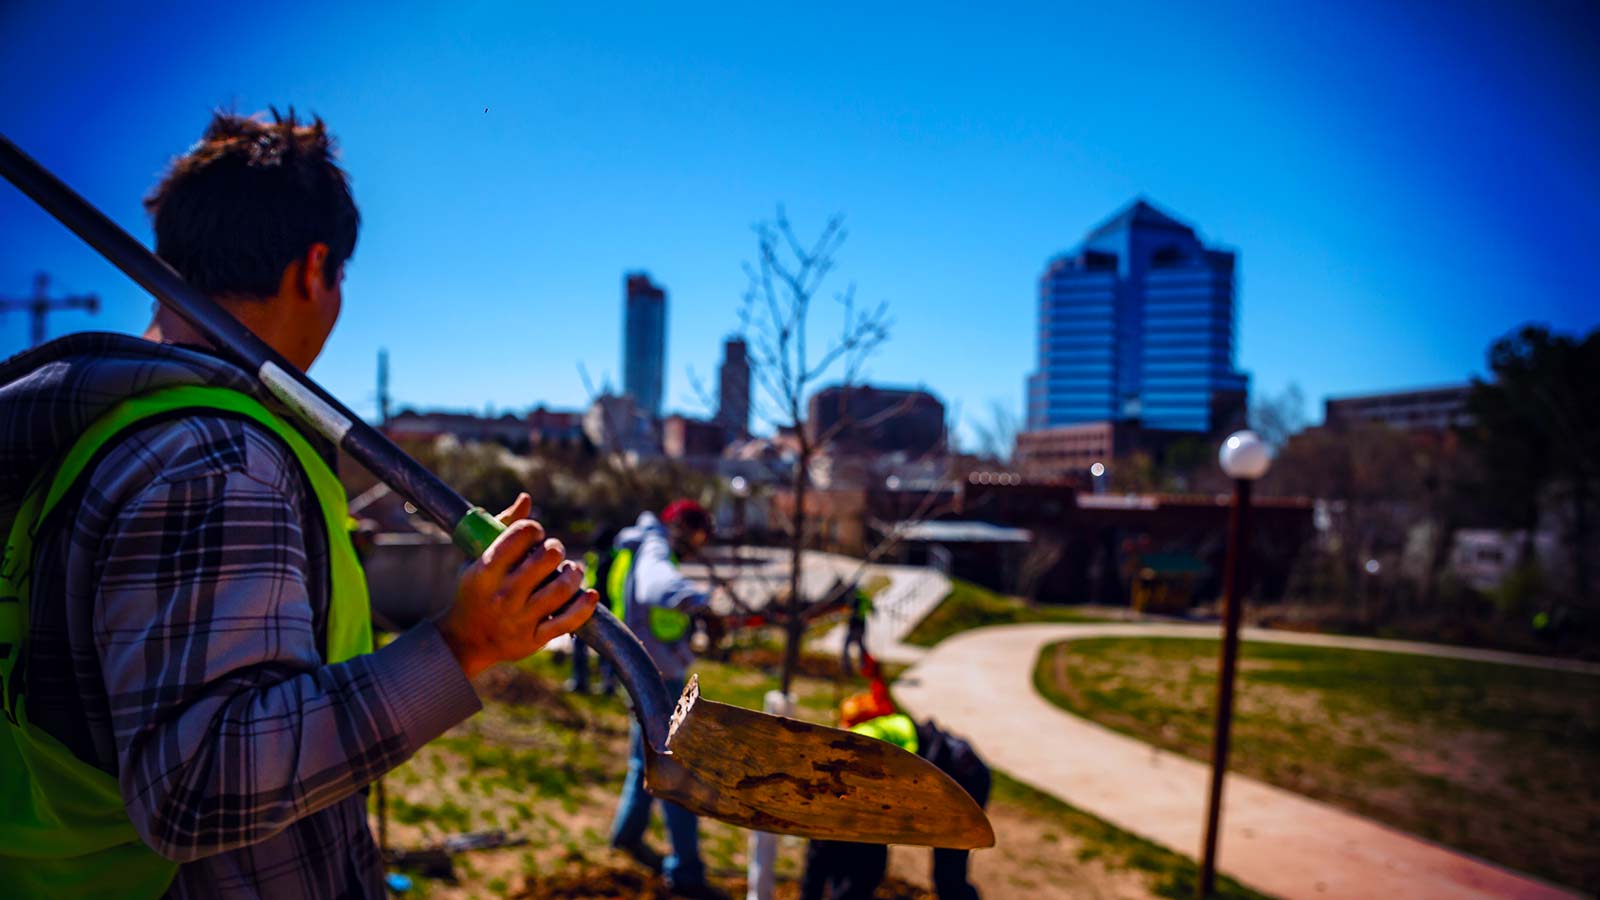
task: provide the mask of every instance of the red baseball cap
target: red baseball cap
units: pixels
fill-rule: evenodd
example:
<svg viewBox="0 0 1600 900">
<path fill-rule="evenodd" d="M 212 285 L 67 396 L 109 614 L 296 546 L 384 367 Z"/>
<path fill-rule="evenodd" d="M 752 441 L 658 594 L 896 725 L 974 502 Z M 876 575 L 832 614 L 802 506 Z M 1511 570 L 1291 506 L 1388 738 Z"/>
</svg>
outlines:
<svg viewBox="0 0 1600 900">
<path fill-rule="evenodd" d="M 680 499 L 669 504 L 661 514 L 661 518 L 664 523 L 669 525 L 681 520 L 688 526 L 709 532 L 713 530 L 713 525 L 711 517 L 704 507 L 691 499 Z"/>
</svg>

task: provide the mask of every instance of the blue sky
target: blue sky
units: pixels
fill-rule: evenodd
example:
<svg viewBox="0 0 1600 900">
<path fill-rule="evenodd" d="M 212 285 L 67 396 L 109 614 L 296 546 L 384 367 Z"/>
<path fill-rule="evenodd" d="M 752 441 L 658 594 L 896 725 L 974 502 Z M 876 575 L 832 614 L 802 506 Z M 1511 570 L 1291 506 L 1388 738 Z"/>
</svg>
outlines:
<svg viewBox="0 0 1600 900">
<path fill-rule="evenodd" d="M 805 232 L 841 210 L 852 234 L 839 256 L 839 287 L 853 280 L 862 299 L 889 301 L 897 327 L 868 373 L 875 381 L 926 384 L 974 419 L 997 400 L 1020 412 L 1023 379 L 1034 363 L 1034 282 L 1048 259 L 1139 194 L 1240 253 L 1239 361 L 1261 393 L 1299 383 L 1318 418 L 1323 395 L 1460 381 L 1480 369 L 1488 342 L 1526 320 L 1586 331 L 1600 319 L 1600 29 L 1573 4 L 1157 4 L 909 7 L 880 13 L 840 7 L 542 9 L 523 4 L 95 4 L 29 2 L 0 6 L 0 128 L 139 237 L 150 237 L 139 201 L 167 160 L 197 138 L 211 109 L 292 104 L 325 117 L 339 136 L 366 223 L 346 283 L 346 311 L 313 375 L 363 414 L 373 415 L 376 351 L 389 347 L 394 395 L 406 405 L 509 409 L 585 402 L 578 366 L 619 381 L 622 273 L 645 268 L 670 291 L 668 406 L 699 410 L 686 373 L 713 374 L 721 337 L 734 328 L 755 223 L 782 201 Z M 9 187 L 0 189 L 0 295 L 25 294 L 37 269 L 52 273 L 60 289 L 100 293 L 105 310 L 55 316 L 50 331 L 143 328 L 150 299 Z M 0 355 L 23 349 L 27 323 L 16 313 L 0 321 Z M 824 304 L 818 328 L 837 321 Z"/>
</svg>

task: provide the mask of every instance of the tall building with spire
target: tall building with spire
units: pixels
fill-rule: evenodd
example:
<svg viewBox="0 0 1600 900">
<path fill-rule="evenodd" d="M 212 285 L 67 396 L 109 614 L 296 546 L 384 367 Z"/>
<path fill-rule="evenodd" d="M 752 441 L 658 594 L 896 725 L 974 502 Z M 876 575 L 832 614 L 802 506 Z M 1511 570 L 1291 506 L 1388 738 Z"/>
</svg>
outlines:
<svg viewBox="0 0 1600 900">
<path fill-rule="evenodd" d="M 388 354 L 386 348 L 380 348 L 378 358 L 378 374 L 377 391 L 379 426 L 387 424 L 391 417 L 391 398 L 389 390 L 389 375 Z"/>
<path fill-rule="evenodd" d="M 1092 231 L 1072 250 L 1050 261 L 1039 281 L 1037 368 L 1027 379 L 1026 404 L 1029 431 L 1096 422 L 1132 422 L 1150 430 L 1210 433 L 1242 422 L 1249 376 L 1235 369 L 1235 253 L 1202 245 L 1193 228 L 1139 199 Z"/>
<path fill-rule="evenodd" d="M 730 337 L 724 343 L 723 357 L 718 372 L 718 399 L 717 422 L 725 431 L 729 440 L 743 439 L 749 436 L 750 394 L 750 369 L 747 344 L 741 337 Z"/>
<path fill-rule="evenodd" d="M 633 399 L 639 410 L 653 418 L 660 418 L 665 391 L 667 293 L 664 289 L 653 283 L 646 272 L 632 272 L 625 276 L 623 359 L 623 392 Z"/>
</svg>

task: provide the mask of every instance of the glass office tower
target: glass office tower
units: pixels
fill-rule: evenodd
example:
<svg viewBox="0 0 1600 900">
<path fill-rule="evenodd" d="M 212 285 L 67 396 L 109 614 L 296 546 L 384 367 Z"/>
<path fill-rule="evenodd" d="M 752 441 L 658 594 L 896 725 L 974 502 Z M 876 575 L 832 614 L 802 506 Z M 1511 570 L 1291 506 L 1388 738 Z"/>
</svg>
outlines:
<svg viewBox="0 0 1600 900">
<path fill-rule="evenodd" d="M 633 398 L 638 407 L 652 418 L 660 418 L 665 385 L 666 292 L 641 271 L 625 275 L 623 371 L 624 392 Z"/>
<path fill-rule="evenodd" d="M 1211 432 L 1237 424 L 1244 408 L 1248 376 L 1234 369 L 1234 253 L 1204 247 L 1192 229 L 1140 199 L 1093 231 L 1072 251 L 1051 261 L 1040 279 L 1037 369 L 1027 381 L 1027 426 L 1031 430 L 1091 422 L 1134 421 L 1151 430 Z"/>
</svg>

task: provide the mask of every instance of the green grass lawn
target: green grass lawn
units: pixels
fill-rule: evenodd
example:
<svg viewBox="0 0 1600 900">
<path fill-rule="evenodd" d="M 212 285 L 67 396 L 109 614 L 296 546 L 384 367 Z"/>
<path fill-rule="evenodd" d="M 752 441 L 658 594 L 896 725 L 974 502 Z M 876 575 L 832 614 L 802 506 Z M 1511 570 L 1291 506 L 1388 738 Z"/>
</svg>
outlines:
<svg viewBox="0 0 1600 900">
<path fill-rule="evenodd" d="M 1511 666 L 1373 652 L 1247 642 L 1242 648 L 1229 769 L 1323 800 L 1422 836 L 1592 893 L 1600 887 L 1600 677 Z M 1066 709 L 1158 746 L 1201 760 L 1209 760 L 1218 649 L 1216 641 L 1155 638 L 1106 638 L 1074 641 L 1045 648 L 1034 673 L 1041 694 Z"/>
<path fill-rule="evenodd" d="M 1046 622 L 1076 623 L 1105 621 L 1106 617 L 1097 616 L 1074 608 L 1032 604 L 1019 598 L 1005 595 L 960 579 L 951 578 L 952 588 L 950 595 L 914 628 L 905 639 L 906 643 L 929 648 L 952 635 L 979 627 L 1003 624 Z"/>
</svg>

